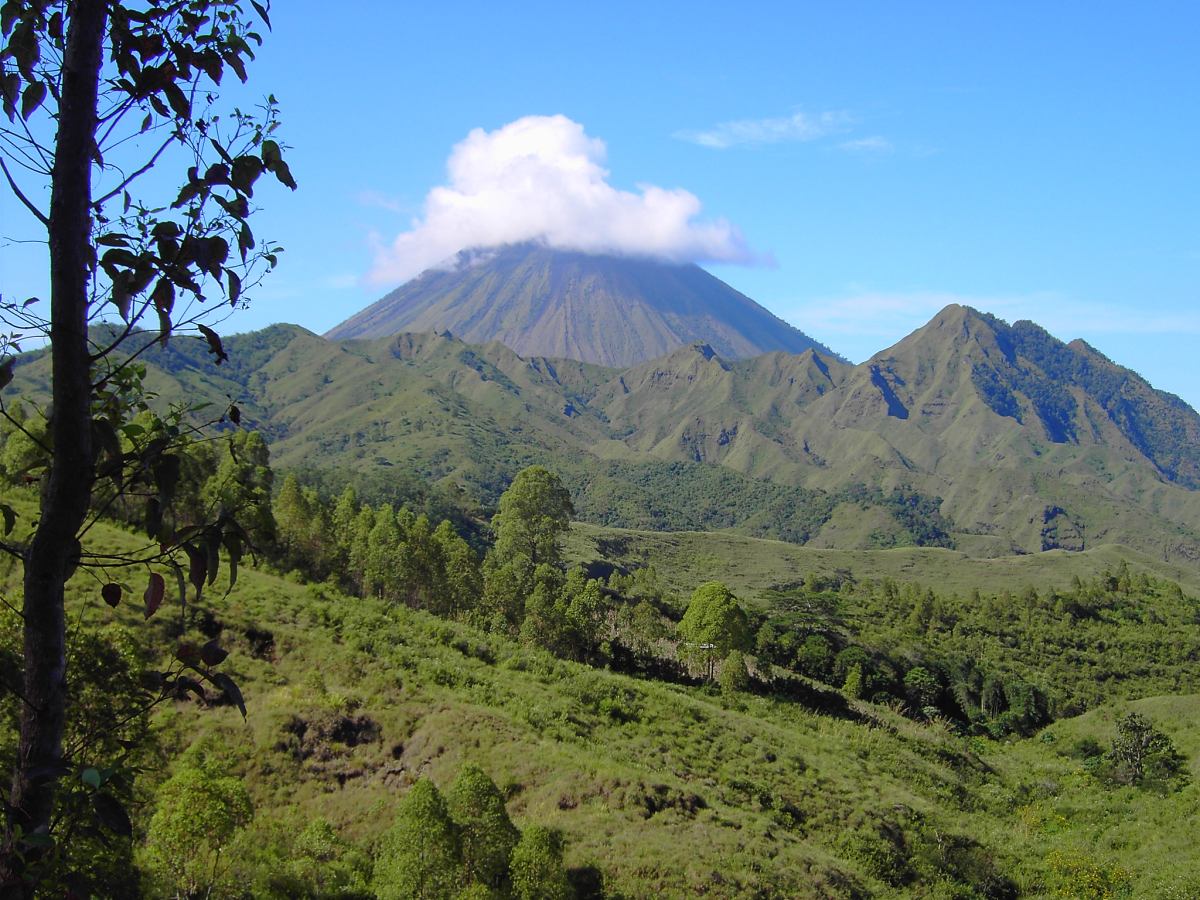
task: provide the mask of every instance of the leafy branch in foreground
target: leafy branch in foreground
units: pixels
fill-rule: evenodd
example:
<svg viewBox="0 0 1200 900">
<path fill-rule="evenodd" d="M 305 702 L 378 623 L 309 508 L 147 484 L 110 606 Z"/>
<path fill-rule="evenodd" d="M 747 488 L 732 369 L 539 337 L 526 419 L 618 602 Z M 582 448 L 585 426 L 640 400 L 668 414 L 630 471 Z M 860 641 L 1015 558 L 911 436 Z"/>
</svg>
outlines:
<svg viewBox="0 0 1200 900">
<path fill-rule="evenodd" d="M 288 188 L 296 187 L 277 138 L 278 108 L 272 96 L 254 111 L 218 111 L 220 83 L 230 70 L 242 81 L 261 38 L 256 23 L 270 24 L 268 8 L 235 0 L 76 0 L 7 0 L 0 8 L 0 95 L 7 124 L 0 123 L 6 183 L 30 214 L 49 251 L 49 311 L 37 299 L 0 301 L 0 321 L 11 330 L 3 340 L 0 383 L 12 382 L 15 350 L 30 336 L 48 341 L 53 374 L 44 432 L 34 442 L 45 458 L 38 518 L 28 544 L 13 548 L 24 565 L 20 735 L 0 852 L 0 885 L 27 895 L 61 824 L 56 817 L 58 782 L 72 767 L 63 745 L 70 680 L 63 586 L 79 566 L 119 567 L 169 561 L 178 573 L 185 556 L 194 582 L 209 581 L 222 547 L 234 565 L 246 542 L 230 510 L 220 510 L 212 523 L 175 529 L 168 514 L 182 464 L 178 450 L 195 437 L 179 417 L 153 418 L 141 433 L 130 427 L 137 361 L 152 342 L 130 340 L 143 328 L 164 345 L 176 333 L 196 332 L 219 362 L 227 357 L 214 325 L 245 302 L 245 291 L 277 264 L 279 248 L 258 242 L 249 226 L 256 182 L 267 172 Z M 141 494 L 146 503 L 146 531 L 160 553 L 113 560 L 88 556 L 82 543 L 96 514 L 122 497 Z M 179 190 L 163 200 L 142 196 L 150 170 L 175 166 L 185 172 Z M 150 614 L 166 593 L 161 573 L 153 572 L 144 596 Z M 103 587 L 105 601 L 120 600 L 115 588 Z M 90 328 L 103 320 L 115 323 L 97 332 Z M 36 204 L 48 187 L 49 208 Z M 9 532 L 14 521 L 10 510 L 3 515 Z"/>
</svg>

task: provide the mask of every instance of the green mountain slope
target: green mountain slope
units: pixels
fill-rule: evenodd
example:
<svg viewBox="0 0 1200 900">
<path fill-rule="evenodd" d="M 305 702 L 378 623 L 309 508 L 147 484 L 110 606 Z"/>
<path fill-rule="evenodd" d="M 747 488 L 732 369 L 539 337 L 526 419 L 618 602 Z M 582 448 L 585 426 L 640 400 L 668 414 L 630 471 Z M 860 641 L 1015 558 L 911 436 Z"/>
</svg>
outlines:
<svg viewBox="0 0 1200 900">
<path fill-rule="evenodd" d="M 216 368 L 199 341 L 178 340 L 148 353 L 149 382 L 165 398 L 241 403 L 245 421 L 267 433 L 279 468 L 309 471 L 312 480 L 370 483 L 395 500 L 431 488 L 458 490 L 486 505 L 494 501 L 518 469 L 535 462 L 548 465 L 566 478 L 582 518 L 599 524 L 665 530 L 739 529 L 749 534 L 843 549 L 927 544 L 956 547 L 975 557 L 1123 544 L 1159 558 L 1200 563 L 1200 415 L 1079 343 L 1063 344 L 1028 322 L 1009 325 L 965 307 L 951 306 L 909 337 L 856 367 L 814 350 L 727 361 L 709 344 L 686 345 L 661 358 L 620 371 L 568 360 L 520 356 L 502 344 L 469 345 L 448 334 L 407 334 L 371 341 L 330 341 L 289 325 L 227 339 L 231 363 Z M 19 391 L 37 394 L 49 372 L 45 360 L 32 353 L 17 368 Z"/>
<path fill-rule="evenodd" d="M 517 825 L 546 824 L 561 829 L 577 883 L 603 881 L 605 897 L 958 897 L 1074 896 L 1101 875 L 1131 896 L 1183 897 L 1198 885 L 1181 863 L 1200 854 L 1194 829 L 1177 827 L 1198 799 L 1195 784 L 1168 793 L 1102 784 L 1079 761 L 1085 738 L 1105 746 L 1127 705 L 1105 706 L 1052 726 L 1036 738 L 1006 743 L 960 737 L 937 722 L 920 724 L 869 702 L 824 703 L 825 712 L 781 695 L 722 696 L 708 689 L 637 679 L 570 663 L 451 621 L 246 568 L 233 591 L 204 616 L 194 612 L 188 640 L 218 639 L 232 654 L 221 666 L 241 684 L 250 711 L 246 723 L 230 705 L 201 710 L 194 701 L 174 701 L 156 718 L 164 755 L 174 759 L 187 745 L 212 738 L 250 790 L 256 816 L 229 853 L 230 876 L 246 891 L 268 884 L 295 833 L 318 815 L 368 854 L 393 818 L 400 797 L 422 776 L 446 786 L 465 762 L 479 765 L 502 787 Z M 80 575 L 70 586 L 74 622 L 131 640 L 149 638 L 168 656 L 175 644 L 174 617 L 164 613 L 145 625 L 135 603 L 111 610 L 99 602 L 94 581 Z M 1193 771 L 1200 760 L 1200 697 L 1145 698 L 1133 704 L 1169 734 Z M 116 549 L 138 539 L 101 524 L 91 539 Z M 154 806 L 134 809 L 139 841 Z"/>
<path fill-rule="evenodd" d="M 461 251 L 446 267 L 429 270 L 332 329 L 326 336 L 332 339 L 387 337 L 401 332 L 449 330 L 469 343 L 502 342 L 524 356 L 540 355 L 583 360 L 610 366 L 626 366 L 652 359 L 693 341 L 708 341 L 724 356 L 737 359 L 777 349 L 797 353 L 819 344 L 697 266 L 672 264 L 647 259 L 597 255 L 557 250 L 531 243 L 484 250 Z"/>
</svg>

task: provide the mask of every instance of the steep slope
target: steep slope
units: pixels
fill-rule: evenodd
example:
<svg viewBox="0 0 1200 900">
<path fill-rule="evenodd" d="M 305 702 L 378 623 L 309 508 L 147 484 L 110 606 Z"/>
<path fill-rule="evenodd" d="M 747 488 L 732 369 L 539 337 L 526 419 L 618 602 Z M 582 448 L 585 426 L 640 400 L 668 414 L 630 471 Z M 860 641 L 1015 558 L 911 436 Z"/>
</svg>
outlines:
<svg viewBox="0 0 1200 900">
<path fill-rule="evenodd" d="M 741 896 L 794 898 L 1088 896 L 1086 876 L 1122 871 L 1121 886 L 1135 897 L 1195 897 L 1198 832 L 1177 825 L 1195 812 L 1196 786 L 1170 792 L 1106 785 L 1083 766 L 1082 740 L 1103 747 L 1128 707 L 1145 714 L 1176 743 L 1193 775 L 1200 763 L 1200 696 L 1187 695 L 1115 703 L 1051 725 L 1036 738 L 1000 741 L 960 735 L 940 722 L 919 723 L 883 706 L 844 699 L 810 681 L 808 691 L 719 696 L 710 690 L 589 668 L 454 621 L 246 566 L 230 593 L 223 573 L 183 639 L 199 643 L 214 637 L 231 655 L 221 666 L 242 688 L 249 715 L 215 702 L 207 709 L 184 697 L 160 705 L 155 726 L 164 760 L 137 777 L 149 794 L 188 746 L 204 740 L 227 750 L 225 767 L 244 782 L 256 811 L 227 862 L 246 888 L 252 878 L 278 878 L 297 834 L 315 817 L 329 821 L 341 838 L 368 852 L 393 821 L 400 798 L 422 776 L 446 789 L 465 763 L 478 765 L 505 790 L 506 809 L 520 828 L 540 823 L 563 831 L 566 863 L 578 879 L 603 880 L 605 896 L 647 897 Z M 73 622 L 149 651 L 151 663 L 167 659 L 178 641 L 175 616 L 160 615 L 146 623 L 136 602 L 110 609 L 98 603 L 94 580 L 80 572 L 67 587 Z M 108 553 L 139 546 L 141 539 L 102 522 L 88 537 Z M 1163 656 L 1183 671 L 1179 692 L 1194 689 L 1195 678 L 1172 649 Z M 1125 681 L 1102 684 L 1105 701 L 1137 694 Z M 139 840 L 156 807 L 150 802 L 133 806 Z M 897 596 L 880 618 L 908 619 L 908 604 Z M 1130 619 L 1124 628 L 1152 639 L 1158 624 Z M 857 558 L 872 575 L 891 553 Z M 18 571 L 7 563 L 0 574 L 11 593 Z M 1063 858 L 1080 869 L 1079 881 L 1065 881 Z M 696 579 L 712 577 L 691 553 Z M 749 579 L 743 597 L 770 583 Z M 1007 654 L 1022 659 L 1033 648 L 1020 644 Z M 1128 682 L 1145 683 L 1146 672 L 1134 672 Z M 1104 652 L 1092 641 L 1078 649 Z"/>
<path fill-rule="evenodd" d="M 743 358 L 775 350 L 797 353 L 819 344 L 697 266 L 669 264 L 647 259 L 592 255 L 524 244 L 483 251 L 462 251 L 447 268 L 429 270 L 329 331 L 330 339 L 377 338 L 407 331 L 450 331 L 471 344 L 497 340 L 524 356 L 538 355 L 580 360 L 610 366 L 626 366 L 649 360 L 696 341 L 707 342 L 726 358 Z"/>
</svg>

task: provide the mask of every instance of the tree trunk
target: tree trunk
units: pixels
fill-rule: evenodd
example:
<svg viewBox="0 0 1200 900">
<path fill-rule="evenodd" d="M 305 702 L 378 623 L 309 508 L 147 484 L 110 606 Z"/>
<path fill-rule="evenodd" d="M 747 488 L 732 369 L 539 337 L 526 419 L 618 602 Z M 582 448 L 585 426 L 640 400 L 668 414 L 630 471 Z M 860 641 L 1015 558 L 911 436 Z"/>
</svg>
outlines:
<svg viewBox="0 0 1200 900">
<path fill-rule="evenodd" d="M 46 831 L 51 823 L 57 779 L 60 775 L 67 694 L 65 642 L 64 585 L 78 561 L 79 547 L 76 536 L 88 510 L 93 473 L 90 368 L 87 323 L 91 250 L 91 179 L 97 123 L 97 95 L 107 17 L 107 0 L 74 0 L 71 7 L 64 58 L 48 229 L 51 299 L 52 408 L 49 426 L 52 460 L 37 527 L 25 559 L 23 611 L 24 647 L 24 699 L 20 721 L 19 752 L 12 786 L 9 831 L 0 863 L 0 881 L 10 881 L 18 871 L 12 845 L 14 825 L 25 833 Z"/>
</svg>

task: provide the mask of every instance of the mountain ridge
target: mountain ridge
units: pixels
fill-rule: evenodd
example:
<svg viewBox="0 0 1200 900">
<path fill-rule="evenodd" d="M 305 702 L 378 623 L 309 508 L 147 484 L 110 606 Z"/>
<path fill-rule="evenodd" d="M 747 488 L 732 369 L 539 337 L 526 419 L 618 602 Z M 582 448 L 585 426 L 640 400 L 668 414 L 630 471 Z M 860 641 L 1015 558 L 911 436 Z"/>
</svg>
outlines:
<svg viewBox="0 0 1200 900">
<path fill-rule="evenodd" d="M 813 349 L 727 361 L 708 344 L 689 344 L 653 361 L 621 369 L 518 353 L 498 342 L 474 346 L 449 333 L 404 334 L 376 340 L 328 341 L 302 329 L 282 326 L 225 339 L 233 363 L 216 368 L 199 341 L 173 340 L 169 349 L 147 352 L 150 385 L 162 396 L 241 402 L 244 421 L 265 431 L 281 469 L 338 470 L 347 478 L 459 489 L 488 504 L 523 465 L 542 463 L 563 473 L 583 519 L 609 525 L 671 529 L 732 528 L 818 546 L 865 548 L 946 541 L 973 555 L 990 556 L 1121 543 L 1193 565 L 1200 562 L 1200 491 L 1193 473 L 1200 462 L 1200 415 L 1085 346 L 1065 344 L 1030 324 L 1009 324 L 969 308 L 950 306 L 902 340 L 855 367 Z M 27 392 L 48 377 L 48 367 L 32 353 L 15 370 Z"/>
</svg>

